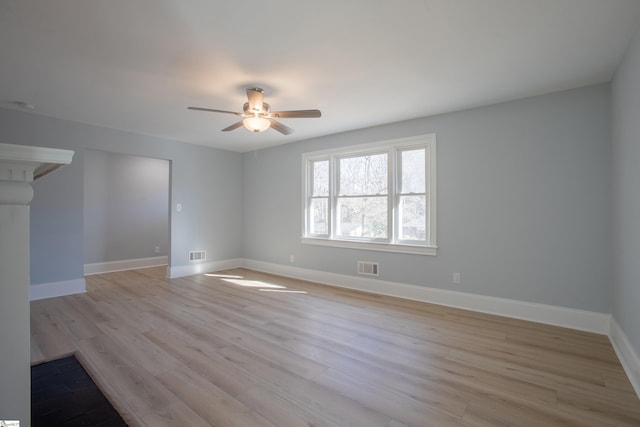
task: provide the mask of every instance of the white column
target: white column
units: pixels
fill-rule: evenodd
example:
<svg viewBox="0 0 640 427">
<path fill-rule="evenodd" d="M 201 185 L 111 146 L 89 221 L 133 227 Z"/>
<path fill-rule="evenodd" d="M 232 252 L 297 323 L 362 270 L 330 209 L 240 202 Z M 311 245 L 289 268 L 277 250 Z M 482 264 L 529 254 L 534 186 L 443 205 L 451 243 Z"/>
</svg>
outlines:
<svg viewBox="0 0 640 427">
<path fill-rule="evenodd" d="M 0 144 L 0 420 L 19 420 L 21 426 L 30 426 L 30 348 L 29 257 L 29 205 L 33 196 L 31 181 L 63 165 L 71 162 L 73 152 L 66 150 L 55 150 L 5 144 Z"/>
<path fill-rule="evenodd" d="M 21 425 L 29 425 L 30 415 L 30 349 L 29 268 L 29 206 L 33 193 L 31 185 L 25 182 L 0 181 L 0 355 L 0 419 L 21 421 Z"/>
</svg>

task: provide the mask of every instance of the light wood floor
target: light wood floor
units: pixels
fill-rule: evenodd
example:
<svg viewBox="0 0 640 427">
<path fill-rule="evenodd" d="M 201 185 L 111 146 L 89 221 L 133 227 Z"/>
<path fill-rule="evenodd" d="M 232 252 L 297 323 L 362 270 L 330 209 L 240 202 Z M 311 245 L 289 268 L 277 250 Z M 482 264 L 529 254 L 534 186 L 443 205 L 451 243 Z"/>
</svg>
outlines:
<svg viewBox="0 0 640 427">
<path fill-rule="evenodd" d="M 32 364 L 74 352 L 130 426 L 387 426 L 640 426 L 640 404 L 606 336 L 308 283 L 240 269 L 168 280 L 162 267 L 86 277 L 88 293 L 39 301 L 31 303 Z"/>
</svg>

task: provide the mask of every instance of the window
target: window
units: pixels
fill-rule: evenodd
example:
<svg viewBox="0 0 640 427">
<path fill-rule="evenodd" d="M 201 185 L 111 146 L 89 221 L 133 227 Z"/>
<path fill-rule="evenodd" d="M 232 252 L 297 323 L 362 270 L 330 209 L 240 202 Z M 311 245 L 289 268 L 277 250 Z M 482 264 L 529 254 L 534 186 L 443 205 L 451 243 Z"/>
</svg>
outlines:
<svg viewBox="0 0 640 427">
<path fill-rule="evenodd" d="M 436 147 L 435 134 L 320 152 L 303 154 L 304 197 L 303 220 L 303 243 L 435 255 L 436 251 Z"/>
</svg>

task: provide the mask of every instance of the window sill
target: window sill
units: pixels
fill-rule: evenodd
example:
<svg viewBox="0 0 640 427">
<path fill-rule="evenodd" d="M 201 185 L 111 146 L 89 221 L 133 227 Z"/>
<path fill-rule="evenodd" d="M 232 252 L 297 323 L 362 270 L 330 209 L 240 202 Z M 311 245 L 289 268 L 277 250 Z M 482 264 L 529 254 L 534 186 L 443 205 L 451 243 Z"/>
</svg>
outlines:
<svg viewBox="0 0 640 427">
<path fill-rule="evenodd" d="M 306 244 L 324 246 L 344 248 L 368 250 L 399 253 L 433 256 L 436 256 L 438 248 L 431 246 L 424 246 L 401 244 L 377 243 L 329 239 L 321 238 L 301 237 L 301 243 Z"/>
</svg>

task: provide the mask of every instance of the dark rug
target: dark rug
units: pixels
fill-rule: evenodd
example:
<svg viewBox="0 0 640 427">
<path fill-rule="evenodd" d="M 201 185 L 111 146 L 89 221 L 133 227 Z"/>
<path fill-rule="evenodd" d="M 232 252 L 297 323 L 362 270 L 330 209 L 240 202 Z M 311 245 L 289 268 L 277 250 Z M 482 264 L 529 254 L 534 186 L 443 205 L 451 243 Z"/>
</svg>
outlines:
<svg viewBox="0 0 640 427">
<path fill-rule="evenodd" d="M 64 358 L 31 367 L 31 406 L 32 427 L 71 426 L 127 427 L 127 425 L 98 388 L 74 356 Z"/>
</svg>

